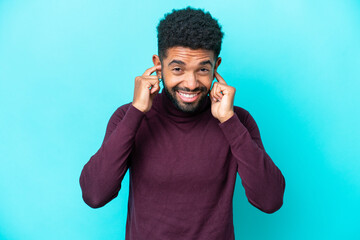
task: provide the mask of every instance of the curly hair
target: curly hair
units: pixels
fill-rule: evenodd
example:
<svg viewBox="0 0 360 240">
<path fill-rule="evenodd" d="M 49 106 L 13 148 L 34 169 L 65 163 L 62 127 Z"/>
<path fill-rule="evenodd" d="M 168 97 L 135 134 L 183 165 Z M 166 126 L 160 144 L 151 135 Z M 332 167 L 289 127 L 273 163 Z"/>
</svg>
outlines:
<svg viewBox="0 0 360 240">
<path fill-rule="evenodd" d="M 167 49 L 176 46 L 188 47 L 192 49 L 201 49 L 212 50 L 216 60 L 218 57 L 221 49 L 222 39 L 224 35 L 217 20 L 213 18 L 209 12 L 204 12 L 204 10 L 187 7 L 188 8 L 177 10 L 173 9 L 171 13 L 165 14 L 164 18 L 160 20 L 158 27 L 157 25 L 158 48 L 158 52 L 160 59 L 166 58 L 166 53 Z"/>
</svg>

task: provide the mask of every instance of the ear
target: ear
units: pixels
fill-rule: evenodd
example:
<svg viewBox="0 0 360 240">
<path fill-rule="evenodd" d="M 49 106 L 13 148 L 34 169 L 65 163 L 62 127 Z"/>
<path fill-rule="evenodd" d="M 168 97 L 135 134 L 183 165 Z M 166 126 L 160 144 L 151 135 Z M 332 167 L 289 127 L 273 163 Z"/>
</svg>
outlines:
<svg viewBox="0 0 360 240">
<path fill-rule="evenodd" d="M 221 57 L 217 57 L 219 58 L 216 60 L 214 71 L 215 73 L 217 70 L 217 69 L 219 66 L 221 62 Z"/>
<path fill-rule="evenodd" d="M 217 69 L 219 66 L 221 62 L 221 57 L 218 57 L 218 58 L 215 63 L 214 72 L 213 81 L 215 77 L 215 71 L 216 73 Z"/>
<path fill-rule="evenodd" d="M 161 62 L 159 56 L 155 54 L 154 54 L 152 58 L 152 60 L 154 64 L 154 66 L 161 66 Z M 156 70 L 157 77 L 160 79 L 161 79 L 162 75 L 161 73 L 163 72 L 160 70 Z"/>
</svg>

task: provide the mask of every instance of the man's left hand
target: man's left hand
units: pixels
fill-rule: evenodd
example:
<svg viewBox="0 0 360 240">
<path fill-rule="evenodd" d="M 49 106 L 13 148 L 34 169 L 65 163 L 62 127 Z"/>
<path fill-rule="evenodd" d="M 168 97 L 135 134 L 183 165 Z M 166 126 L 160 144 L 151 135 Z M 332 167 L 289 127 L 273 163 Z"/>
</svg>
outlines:
<svg viewBox="0 0 360 240">
<path fill-rule="evenodd" d="M 216 72 L 215 71 L 215 76 L 218 82 L 215 82 L 210 92 L 211 105 L 211 109 L 212 115 L 216 118 L 222 123 L 226 121 L 234 115 L 233 104 L 236 90 L 234 87 L 227 85 L 227 84 L 223 78 Z"/>
</svg>

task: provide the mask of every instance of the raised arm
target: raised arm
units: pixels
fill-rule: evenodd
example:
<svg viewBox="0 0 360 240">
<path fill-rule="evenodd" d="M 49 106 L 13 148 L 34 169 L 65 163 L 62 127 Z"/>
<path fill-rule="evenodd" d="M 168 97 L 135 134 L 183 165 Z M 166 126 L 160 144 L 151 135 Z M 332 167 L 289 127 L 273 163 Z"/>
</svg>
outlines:
<svg viewBox="0 0 360 240">
<path fill-rule="evenodd" d="M 107 128 L 104 140 L 99 150 L 91 157 L 82 170 L 80 178 L 80 184 L 82 191 L 83 200 L 92 208 L 98 208 L 103 206 L 117 196 L 120 189 L 122 180 L 129 166 L 129 156 L 132 150 L 136 133 L 139 126 L 144 115 L 145 114 L 129 104 L 117 109 L 110 119 Z"/>
<path fill-rule="evenodd" d="M 250 203 L 262 211 L 268 213 L 272 213 L 278 210 L 282 205 L 285 186 L 285 181 L 283 175 L 265 151 L 262 143 L 257 125 L 251 115 L 245 110 L 233 106 L 234 98 L 236 91 L 234 87 L 228 85 L 218 72 L 214 72 L 214 76 L 218 80 L 213 85 L 210 95 L 212 103 L 212 115 L 219 120 L 221 128 L 230 145 L 232 154 L 236 161 L 238 166 L 238 172 L 242 180 L 242 184 L 245 189 L 246 195 Z"/>
<path fill-rule="evenodd" d="M 84 201 L 91 207 L 98 208 L 103 206 L 117 196 L 120 189 L 122 180 L 129 166 L 129 157 L 133 148 L 136 134 L 141 122 L 145 115 L 145 113 L 151 109 L 153 99 L 158 93 L 160 89 L 158 76 L 150 75 L 161 68 L 161 66 L 153 66 L 145 71 L 142 75 L 135 78 L 134 96 L 132 104 L 125 105 L 117 109 L 111 118 L 108 124 L 104 140 L 100 148 L 90 159 L 83 169 L 80 178 L 80 184 Z"/>
<path fill-rule="evenodd" d="M 265 151 L 261 140 L 259 130 L 254 120 L 250 114 L 244 110 L 239 108 L 235 108 L 235 114 L 227 121 L 220 124 L 220 126 L 230 144 L 232 154 L 236 161 L 238 166 L 238 172 L 245 190 L 246 195 L 250 203 L 262 211 L 268 213 L 272 213 L 276 211 L 282 206 L 285 187 L 285 180 L 281 172 L 269 156 Z"/>
</svg>

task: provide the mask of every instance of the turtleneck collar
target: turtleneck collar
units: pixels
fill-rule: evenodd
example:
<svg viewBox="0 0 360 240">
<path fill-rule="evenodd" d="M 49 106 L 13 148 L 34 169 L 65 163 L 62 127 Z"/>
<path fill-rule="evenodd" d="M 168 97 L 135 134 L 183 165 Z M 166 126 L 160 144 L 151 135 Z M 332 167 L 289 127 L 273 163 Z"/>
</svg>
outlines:
<svg viewBox="0 0 360 240">
<path fill-rule="evenodd" d="M 211 102 L 209 96 L 207 96 L 205 101 L 201 107 L 200 108 L 198 112 L 194 113 L 190 113 L 184 112 L 178 109 L 171 100 L 165 93 L 163 90 L 162 92 L 158 94 L 159 95 L 154 98 L 153 106 L 157 111 L 166 115 L 176 120 L 183 121 L 191 121 L 198 117 L 198 115 L 199 115 L 210 108 L 211 104 Z"/>
</svg>

